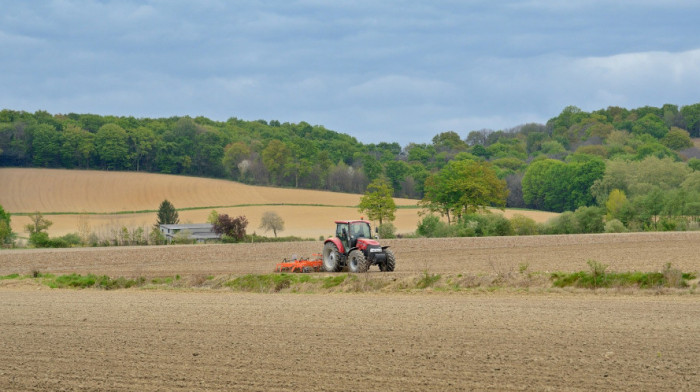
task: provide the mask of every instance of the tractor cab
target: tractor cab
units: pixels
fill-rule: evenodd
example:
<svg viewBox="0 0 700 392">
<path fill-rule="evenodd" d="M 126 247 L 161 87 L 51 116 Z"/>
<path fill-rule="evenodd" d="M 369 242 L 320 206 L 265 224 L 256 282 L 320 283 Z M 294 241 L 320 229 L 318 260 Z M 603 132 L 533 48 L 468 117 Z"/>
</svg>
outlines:
<svg viewBox="0 0 700 392">
<path fill-rule="evenodd" d="M 360 238 L 371 238 L 371 231 L 370 224 L 365 221 L 336 221 L 337 226 L 336 229 L 336 235 L 341 241 L 345 249 L 350 249 L 357 246 L 357 240 Z"/>
</svg>

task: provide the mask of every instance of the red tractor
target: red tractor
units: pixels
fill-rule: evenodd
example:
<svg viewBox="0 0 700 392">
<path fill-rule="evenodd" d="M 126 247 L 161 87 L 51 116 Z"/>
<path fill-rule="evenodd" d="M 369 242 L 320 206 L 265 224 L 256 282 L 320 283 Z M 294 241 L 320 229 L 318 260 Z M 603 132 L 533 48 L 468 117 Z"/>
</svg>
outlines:
<svg viewBox="0 0 700 392">
<path fill-rule="evenodd" d="M 330 272 L 340 272 L 345 266 L 351 272 L 367 272 L 372 265 L 378 265 L 380 270 L 388 272 L 395 270 L 395 256 L 388 246 L 381 246 L 372 236 L 370 222 L 363 220 L 348 220 L 344 221 L 336 221 L 336 236 L 325 240 L 323 252 L 323 270 Z"/>
</svg>

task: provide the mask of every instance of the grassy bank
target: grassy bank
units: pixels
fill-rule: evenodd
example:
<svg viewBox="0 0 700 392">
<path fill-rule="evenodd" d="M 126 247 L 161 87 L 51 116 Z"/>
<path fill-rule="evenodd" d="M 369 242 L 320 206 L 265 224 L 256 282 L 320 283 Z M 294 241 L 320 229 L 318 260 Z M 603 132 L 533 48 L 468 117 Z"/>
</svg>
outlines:
<svg viewBox="0 0 700 392">
<path fill-rule="evenodd" d="M 93 289 L 108 290 L 133 288 L 148 289 L 171 289 L 230 290 L 237 292 L 268 293 L 286 292 L 314 294 L 344 292 L 350 293 L 393 292 L 461 292 L 511 290 L 524 292 L 562 289 L 591 290 L 652 290 L 656 292 L 670 291 L 694 294 L 697 290 L 697 274 L 678 270 L 666 265 L 661 271 L 647 272 L 608 272 L 598 264 L 593 263 L 591 270 L 567 273 L 560 272 L 548 273 L 528 271 L 525 265 L 519 271 L 493 274 L 435 274 L 428 271 L 412 276 L 402 276 L 388 273 L 348 274 L 326 274 L 322 273 L 302 274 L 277 273 L 215 276 L 211 275 L 198 275 L 182 277 L 178 275 L 154 278 L 137 277 L 131 278 L 89 274 L 85 275 L 74 274 L 60 275 L 47 274 L 36 271 L 29 275 L 12 274 L 0 277 L 0 286 L 7 281 L 24 281 L 57 289 Z"/>
</svg>

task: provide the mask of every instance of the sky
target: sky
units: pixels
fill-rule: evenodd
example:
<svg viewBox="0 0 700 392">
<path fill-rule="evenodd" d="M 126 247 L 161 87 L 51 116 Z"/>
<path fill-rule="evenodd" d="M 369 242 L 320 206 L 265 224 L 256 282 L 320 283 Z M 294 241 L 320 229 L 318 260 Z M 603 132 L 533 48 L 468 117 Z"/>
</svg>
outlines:
<svg viewBox="0 0 700 392">
<path fill-rule="evenodd" d="M 464 138 L 473 130 L 510 128 L 529 122 L 544 123 L 572 104 L 588 112 L 612 106 L 631 108 L 669 103 L 681 106 L 700 103 L 700 1 L 619 0 L 441 1 L 318 0 L 222 1 L 129 1 L 89 0 L 23 1 L 0 0 L 0 109 L 145 117 L 202 116 L 221 122 L 233 117 L 245 120 L 275 120 L 294 123 L 304 121 L 356 137 L 360 142 L 428 143 L 439 132 L 454 131 Z"/>
</svg>

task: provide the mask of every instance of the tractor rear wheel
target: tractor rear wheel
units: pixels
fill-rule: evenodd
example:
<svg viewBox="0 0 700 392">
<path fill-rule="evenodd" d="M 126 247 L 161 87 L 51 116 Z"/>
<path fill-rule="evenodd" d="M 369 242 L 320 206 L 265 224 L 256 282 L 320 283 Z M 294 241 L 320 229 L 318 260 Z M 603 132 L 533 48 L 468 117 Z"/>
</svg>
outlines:
<svg viewBox="0 0 700 392">
<path fill-rule="evenodd" d="M 348 268 L 350 272 L 357 273 L 367 272 L 369 268 L 369 264 L 366 259 L 363 253 L 359 250 L 355 249 L 349 253 L 348 258 Z"/>
<path fill-rule="evenodd" d="M 396 262 L 395 261 L 395 256 L 393 252 L 392 251 L 387 249 L 386 252 L 386 261 L 383 261 L 385 262 L 379 264 L 380 270 L 384 272 L 390 272 L 394 271 Z"/>
<path fill-rule="evenodd" d="M 329 272 L 339 272 L 342 268 L 341 261 L 341 257 L 337 247 L 332 242 L 328 242 L 324 245 L 323 254 L 323 270 Z"/>
</svg>

